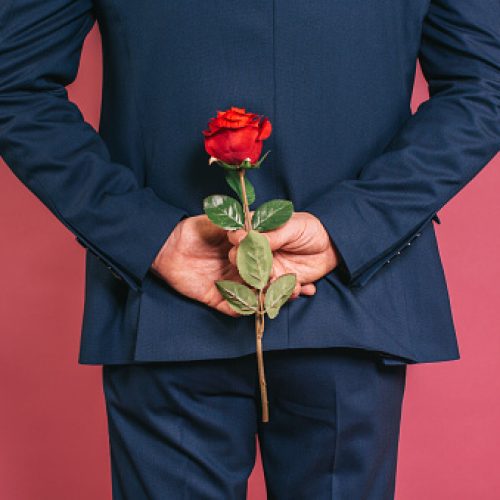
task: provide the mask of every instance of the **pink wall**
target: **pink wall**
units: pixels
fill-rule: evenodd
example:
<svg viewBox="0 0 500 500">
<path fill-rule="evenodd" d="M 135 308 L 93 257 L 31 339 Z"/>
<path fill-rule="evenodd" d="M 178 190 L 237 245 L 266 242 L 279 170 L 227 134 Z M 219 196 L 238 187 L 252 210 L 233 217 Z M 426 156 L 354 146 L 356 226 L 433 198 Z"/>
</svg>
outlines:
<svg viewBox="0 0 500 500">
<path fill-rule="evenodd" d="M 0 169 L 0 228 L 2 236 L 0 248 L 1 277 L 0 296 L 0 499 L 13 500 L 100 500 L 111 498 L 105 413 L 100 381 L 100 367 L 78 366 L 77 361 L 83 300 L 84 252 L 71 235 L 2 163 Z M 497 373 L 500 357 L 500 258 L 500 162 L 498 158 L 441 211 L 442 225 L 437 227 L 440 249 L 447 276 L 462 356 L 459 362 L 410 367 L 403 416 L 397 491 L 397 500 L 467 500 L 474 498 L 493 500 L 499 498 L 500 428 L 500 378 Z M 98 33 L 95 29 L 87 40 L 78 80 L 70 89 L 71 98 L 78 103 L 89 122 L 96 126 L 99 112 L 100 58 Z M 250 481 L 250 500 L 265 499 L 261 465 L 259 460 Z M 424 81 L 419 75 L 413 105 L 426 98 Z"/>
</svg>

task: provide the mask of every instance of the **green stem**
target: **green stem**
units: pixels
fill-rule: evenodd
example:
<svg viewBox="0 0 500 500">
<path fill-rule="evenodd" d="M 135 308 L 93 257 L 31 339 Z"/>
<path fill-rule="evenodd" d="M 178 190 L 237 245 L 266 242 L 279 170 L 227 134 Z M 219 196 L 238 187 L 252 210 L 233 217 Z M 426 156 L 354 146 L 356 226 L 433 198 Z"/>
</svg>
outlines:
<svg viewBox="0 0 500 500">
<path fill-rule="evenodd" d="M 264 298 L 263 289 L 259 289 L 259 293 L 258 310 L 256 314 L 256 346 L 258 366 L 259 381 L 261 397 L 262 415 L 262 422 L 269 422 L 269 415 L 267 391 L 265 376 L 263 355 L 262 340 L 264 329 Z"/>
<path fill-rule="evenodd" d="M 256 349 L 258 368 L 259 383 L 261 396 L 262 414 L 262 422 L 269 422 L 269 415 L 267 391 L 264 366 L 262 339 L 264 331 L 264 321 L 265 309 L 263 289 L 259 289 L 258 302 L 258 309 L 255 315 Z M 245 169 L 241 168 L 239 170 L 239 176 L 243 201 L 245 229 L 248 233 L 251 229 L 251 219 L 248 201 L 246 191 L 245 181 L 244 177 L 245 173 Z"/>
<path fill-rule="evenodd" d="M 245 170 L 244 168 L 240 168 L 238 172 L 239 174 L 241 188 L 243 200 L 244 215 L 245 221 L 245 229 L 248 233 L 251 229 L 251 220 L 249 206 L 246 192 L 246 188 L 244 180 Z"/>
</svg>

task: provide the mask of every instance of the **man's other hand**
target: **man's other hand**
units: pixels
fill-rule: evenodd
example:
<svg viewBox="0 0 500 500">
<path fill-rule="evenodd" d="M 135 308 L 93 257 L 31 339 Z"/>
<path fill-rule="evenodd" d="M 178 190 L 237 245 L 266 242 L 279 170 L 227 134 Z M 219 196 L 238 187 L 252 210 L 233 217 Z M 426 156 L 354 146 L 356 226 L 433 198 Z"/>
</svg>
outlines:
<svg viewBox="0 0 500 500">
<path fill-rule="evenodd" d="M 315 287 L 314 282 L 337 267 L 339 260 L 339 255 L 326 229 L 317 217 L 307 212 L 294 212 L 289 220 L 279 228 L 262 233 L 269 239 L 271 249 L 273 253 L 273 267 L 271 277 L 272 281 L 284 273 L 296 273 L 298 282 L 301 286 L 301 293 L 311 295 L 315 293 Z M 240 242 L 247 234 L 244 229 L 228 231 L 228 239 L 234 247 L 229 251 L 229 261 L 235 265 L 237 248 Z M 296 298 L 298 294 L 295 289 L 291 298 Z"/>
</svg>

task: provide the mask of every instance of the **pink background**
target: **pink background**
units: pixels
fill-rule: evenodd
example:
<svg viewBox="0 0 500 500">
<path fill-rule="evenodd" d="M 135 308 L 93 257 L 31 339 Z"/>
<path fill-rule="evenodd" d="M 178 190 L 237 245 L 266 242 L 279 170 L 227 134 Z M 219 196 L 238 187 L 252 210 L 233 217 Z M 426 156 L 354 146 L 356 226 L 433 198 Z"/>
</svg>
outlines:
<svg viewBox="0 0 500 500">
<path fill-rule="evenodd" d="M 0 163 L 0 274 L 0 498 L 20 500 L 102 500 L 111 498 L 106 419 L 100 376 L 102 368 L 77 365 L 84 286 L 84 253 L 72 234 Z M 500 265 L 500 161 L 498 157 L 440 212 L 442 225 L 437 227 L 439 245 L 447 277 L 462 356 L 462 361 L 410 367 L 403 413 L 397 487 L 397 500 L 468 500 L 472 498 L 495 500 L 499 498 L 500 428 L 500 379 L 497 375 L 500 356 L 500 303 L 499 299 Z M 88 121 L 97 126 L 100 103 L 101 59 L 98 33 L 96 28 L 87 39 L 78 81 L 70 87 L 70 97 L 78 103 Z M 249 499 L 256 500 L 266 498 L 259 458 L 249 484 Z M 425 84 L 420 74 L 416 83 L 413 106 L 427 98 Z"/>
</svg>

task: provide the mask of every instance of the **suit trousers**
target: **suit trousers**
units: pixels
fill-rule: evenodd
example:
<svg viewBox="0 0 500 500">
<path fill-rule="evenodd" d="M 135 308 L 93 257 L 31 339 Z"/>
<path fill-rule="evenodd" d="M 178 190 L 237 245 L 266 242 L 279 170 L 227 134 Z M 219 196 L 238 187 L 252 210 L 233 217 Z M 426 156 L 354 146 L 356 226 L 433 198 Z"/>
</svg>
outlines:
<svg viewBox="0 0 500 500">
<path fill-rule="evenodd" d="M 406 377 L 406 365 L 384 366 L 375 353 L 358 349 L 332 348 L 296 348 L 263 352 L 269 402 L 269 422 L 262 422 L 256 354 L 233 358 L 112 365 L 103 365 L 103 385 L 108 423 L 113 496 L 113 500 L 241 500 L 246 498 L 248 478 L 254 467 L 258 437 L 268 497 L 277 500 L 389 500 L 394 498 L 395 479 L 401 411 Z"/>
</svg>

